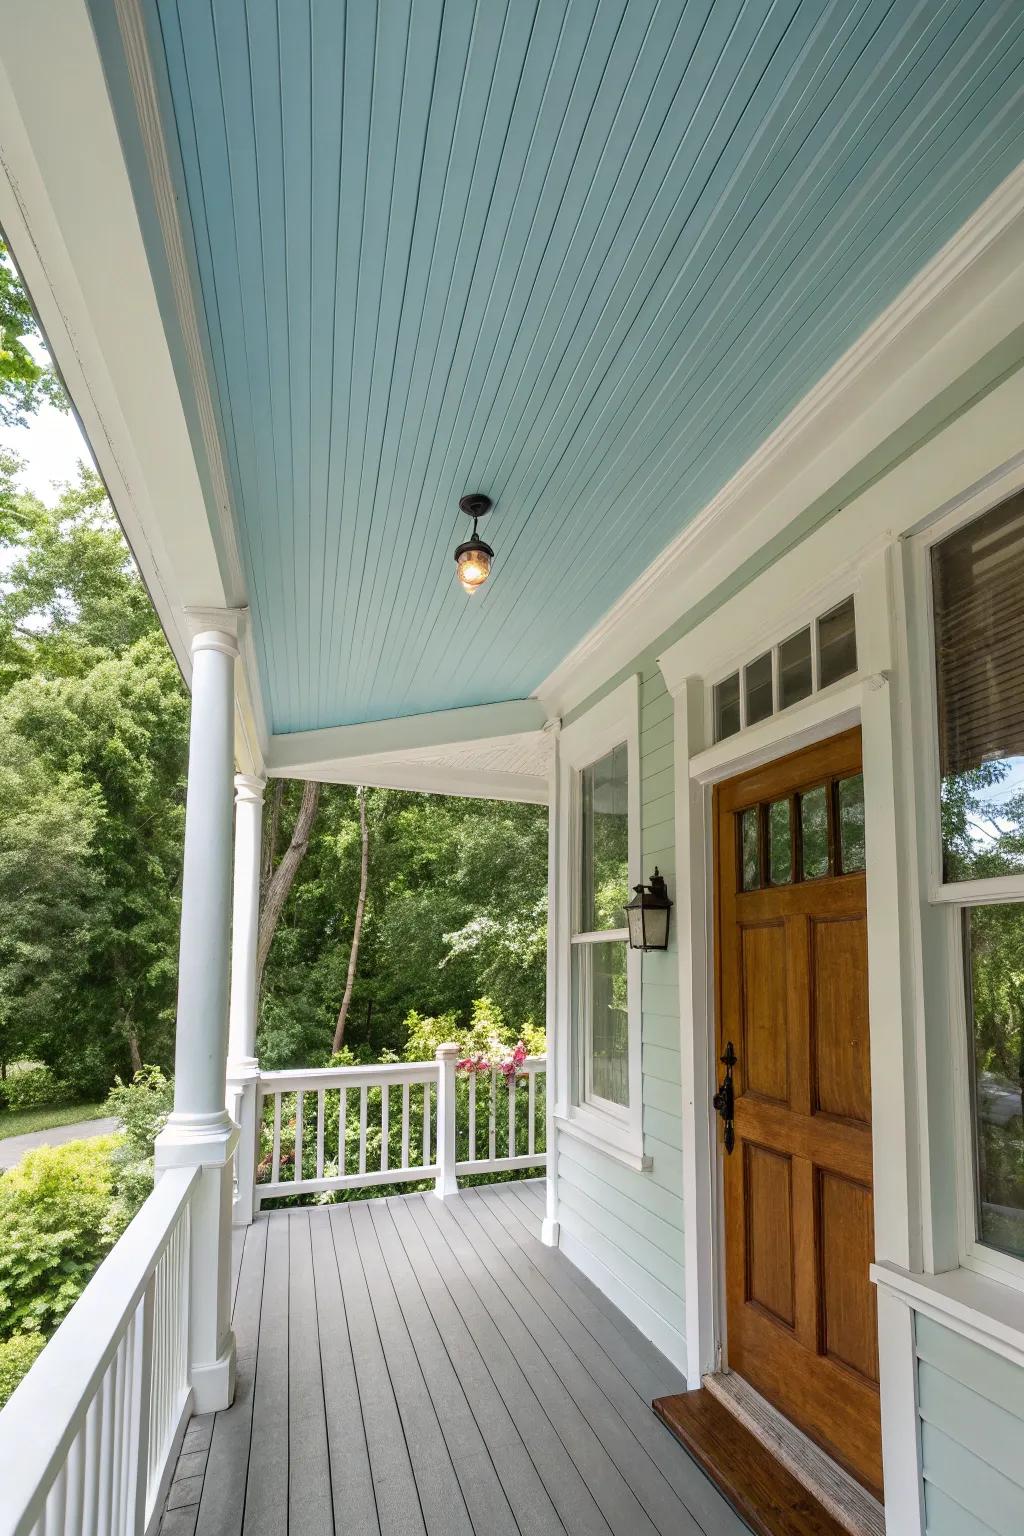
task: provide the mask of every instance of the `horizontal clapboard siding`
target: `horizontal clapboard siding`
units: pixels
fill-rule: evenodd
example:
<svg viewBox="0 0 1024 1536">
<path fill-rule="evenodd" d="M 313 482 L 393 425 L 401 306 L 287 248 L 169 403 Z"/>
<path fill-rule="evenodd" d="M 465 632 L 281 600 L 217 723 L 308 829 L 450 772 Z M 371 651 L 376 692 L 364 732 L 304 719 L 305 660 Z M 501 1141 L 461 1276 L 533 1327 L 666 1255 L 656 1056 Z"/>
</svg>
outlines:
<svg viewBox="0 0 1024 1536">
<path fill-rule="evenodd" d="M 684 1359 L 683 1328 L 684 1311 L 682 1161 L 679 1013 L 675 933 L 666 954 L 643 956 L 643 1098 L 644 1150 L 654 1161 L 651 1172 L 636 1173 L 575 1139 L 561 1137 L 558 1162 L 559 1217 L 563 1230 L 596 1260 L 601 1274 L 610 1279 L 616 1302 L 630 1312 L 629 1299 L 635 1300 L 633 1319 L 669 1348 L 677 1363 Z M 672 702 L 654 665 L 642 675 L 640 728 L 643 871 L 646 879 L 655 865 L 675 884 Z"/>
<path fill-rule="evenodd" d="M 1024 1529 L 1024 1370 L 929 1319 L 918 1316 L 916 1324 L 921 1431 L 928 1536 L 1018 1536 Z"/>
</svg>

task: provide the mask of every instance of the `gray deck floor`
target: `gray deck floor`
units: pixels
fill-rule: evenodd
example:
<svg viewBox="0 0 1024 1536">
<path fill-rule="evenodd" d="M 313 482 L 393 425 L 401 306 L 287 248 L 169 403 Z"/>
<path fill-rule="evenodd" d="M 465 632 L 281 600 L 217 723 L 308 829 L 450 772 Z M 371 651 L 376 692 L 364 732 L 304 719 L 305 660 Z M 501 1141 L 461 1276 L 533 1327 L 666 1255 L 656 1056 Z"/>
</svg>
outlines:
<svg viewBox="0 0 1024 1536">
<path fill-rule="evenodd" d="M 678 1373 L 570 1262 L 539 1242 L 543 1186 L 531 1180 L 465 1191 L 446 1203 L 417 1194 L 271 1215 L 257 1220 L 236 1245 L 234 1320 L 238 1351 L 238 1389 L 231 1409 L 190 1422 L 167 1502 L 161 1536 L 449 1536 L 571 1533 L 625 1536 L 742 1536 L 746 1528 L 654 1416 L 651 1398 L 683 1387 Z"/>
</svg>

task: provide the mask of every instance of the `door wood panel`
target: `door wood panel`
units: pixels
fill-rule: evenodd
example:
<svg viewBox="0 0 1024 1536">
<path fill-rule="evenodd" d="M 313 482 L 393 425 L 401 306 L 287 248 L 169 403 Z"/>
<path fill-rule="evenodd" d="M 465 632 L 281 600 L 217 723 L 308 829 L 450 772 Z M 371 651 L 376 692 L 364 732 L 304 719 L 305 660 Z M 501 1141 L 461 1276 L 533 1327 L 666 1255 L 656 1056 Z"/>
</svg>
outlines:
<svg viewBox="0 0 1024 1536">
<path fill-rule="evenodd" d="M 735 1151 L 724 1155 L 727 1363 L 880 1497 L 882 1482 L 875 1296 L 867 1274 L 873 1254 L 871 1110 L 867 990 L 866 885 L 863 869 L 841 869 L 837 784 L 860 775 L 860 732 L 856 729 L 723 784 L 715 790 L 716 928 L 719 1055 L 731 1040 L 735 1049 Z M 822 785 L 829 809 L 829 871 L 804 880 L 801 839 L 801 795 L 810 791 L 819 831 Z M 761 840 L 760 888 L 744 891 L 740 819 L 756 806 Z M 792 837 L 791 858 L 769 853 L 770 828 L 785 823 L 777 803 L 786 801 Z"/>
</svg>

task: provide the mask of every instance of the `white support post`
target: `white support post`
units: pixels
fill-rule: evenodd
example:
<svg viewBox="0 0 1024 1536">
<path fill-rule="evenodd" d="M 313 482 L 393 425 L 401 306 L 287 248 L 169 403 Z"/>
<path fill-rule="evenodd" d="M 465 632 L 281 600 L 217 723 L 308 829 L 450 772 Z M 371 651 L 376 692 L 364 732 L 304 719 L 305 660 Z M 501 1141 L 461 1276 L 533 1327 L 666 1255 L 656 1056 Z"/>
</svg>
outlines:
<svg viewBox="0 0 1024 1536">
<path fill-rule="evenodd" d="M 230 1324 L 230 1258 L 233 1155 L 239 1134 L 225 1107 L 226 1082 L 234 733 L 234 673 L 241 613 L 222 611 L 201 616 L 192 644 L 193 674 L 179 966 L 174 1109 L 155 1146 L 158 1175 L 171 1167 L 199 1167 L 203 1171 L 192 1201 L 189 1315 L 189 1370 L 196 1413 L 225 1409 L 234 1397 L 235 1343 Z"/>
<path fill-rule="evenodd" d="M 256 1032 L 258 1008 L 257 975 L 262 819 L 265 778 L 242 774 L 235 776 L 235 837 L 228 1062 L 227 1067 L 227 1108 L 241 1131 L 235 1159 L 233 1226 L 247 1226 L 253 1220 L 258 1129 L 256 1111 L 260 1067 L 256 1055 Z"/>
<path fill-rule="evenodd" d="M 438 1067 L 437 1113 L 436 1137 L 438 1169 L 435 1182 L 435 1195 L 442 1199 L 457 1193 L 456 1162 L 456 1063 L 459 1057 L 459 1046 L 454 1043 L 447 1043 L 437 1047 L 436 1056 Z"/>
<path fill-rule="evenodd" d="M 551 758 L 549 768 L 548 835 L 548 934 L 546 984 L 546 1013 L 547 1063 L 545 1077 L 545 1138 L 546 1156 L 545 1179 L 545 1215 L 542 1225 L 542 1242 L 556 1248 L 559 1243 L 559 1229 L 557 1191 L 557 1135 L 554 1116 L 557 1088 L 556 1052 L 567 1049 L 568 1041 L 558 1037 L 558 978 L 557 923 L 559 830 L 558 826 L 559 748 L 561 720 L 553 720 L 544 727 L 551 741 Z"/>
</svg>

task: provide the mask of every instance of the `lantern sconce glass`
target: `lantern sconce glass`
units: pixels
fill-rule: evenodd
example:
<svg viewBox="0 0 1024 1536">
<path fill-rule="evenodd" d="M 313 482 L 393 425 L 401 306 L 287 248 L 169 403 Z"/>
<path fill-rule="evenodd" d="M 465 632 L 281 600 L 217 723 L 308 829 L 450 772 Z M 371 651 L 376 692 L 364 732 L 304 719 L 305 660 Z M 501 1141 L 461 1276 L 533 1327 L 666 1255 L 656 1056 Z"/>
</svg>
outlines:
<svg viewBox="0 0 1024 1536">
<path fill-rule="evenodd" d="M 454 553 L 458 580 L 464 591 L 471 595 L 480 589 L 489 577 L 494 556 L 494 550 L 478 536 L 477 521 L 492 508 L 491 499 L 482 493 L 472 493 L 462 497 L 459 503 L 460 509 L 467 515 L 473 518 L 473 531 L 469 540 L 459 544 Z"/>
<path fill-rule="evenodd" d="M 639 884 L 634 887 L 635 897 L 626 905 L 630 948 L 646 952 L 667 950 L 668 944 L 670 913 L 673 903 L 669 897 L 664 879 L 656 866 L 649 884 Z"/>
</svg>

